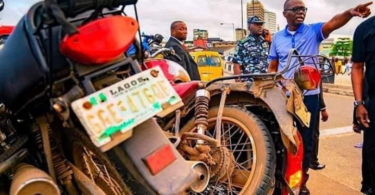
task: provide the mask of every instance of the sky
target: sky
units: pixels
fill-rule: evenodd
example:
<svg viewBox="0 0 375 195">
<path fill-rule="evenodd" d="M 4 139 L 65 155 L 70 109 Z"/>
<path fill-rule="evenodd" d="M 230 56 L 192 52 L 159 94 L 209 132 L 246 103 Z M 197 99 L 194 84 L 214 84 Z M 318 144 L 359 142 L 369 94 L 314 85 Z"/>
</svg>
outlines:
<svg viewBox="0 0 375 195">
<path fill-rule="evenodd" d="M 147 34 L 154 34 L 158 33 L 164 36 L 166 41 L 170 35 L 170 25 L 173 21 L 180 20 L 184 21 L 188 27 L 188 40 L 192 40 L 193 36 L 193 29 L 203 29 L 208 30 L 209 37 L 220 37 L 224 40 L 233 41 L 233 25 L 229 24 L 223 25 L 219 23 L 234 23 L 235 28 L 241 28 L 241 0 L 139 0 L 137 6 L 138 14 L 140 21 L 141 31 Z M 360 3 L 365 3 L 369 0 L 311 0 L 309 1 L 304 1 L 308 10 L 305 22 L 307 23 L 324 22 L 329 20 L 335 15 L 355 6 Z M 15 25 L 20 19 L 34 3 L 41 0 L 5 0 L 5 9 L 0 14 L 0 25 Z M 286 21 L 282 14 L 284 0 L 260 0 L 266 9 L 276 13 L 277 17 L 277 23 L 282 30 L 286 25 Z M 344 27 L 334 32 L 335 34 L 346 35 L 352 35 L 356 27 L 365 19 L 359 18 L 354 18 Z M 244 16 L 244 25 L 246 28 L 246 4 L 249 0 L 243 0 Z M 129 16 L 134 16 L 134 7 L 130 6 L 125 9 Z M 375 11 L 375 7 L 373 4 L 370 8 Z"/>
</svg>

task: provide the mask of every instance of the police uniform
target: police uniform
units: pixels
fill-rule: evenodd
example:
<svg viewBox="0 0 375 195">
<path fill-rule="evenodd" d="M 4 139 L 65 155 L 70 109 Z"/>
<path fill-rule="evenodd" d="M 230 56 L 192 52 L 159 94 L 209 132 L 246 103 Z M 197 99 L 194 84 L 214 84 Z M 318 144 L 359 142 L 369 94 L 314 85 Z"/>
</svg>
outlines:
<svg viewBox="0 0 375 195">
<path fill-rule="evenodd" d="M 250 35 L 243 39 L 238 42 L 234 56 L 232 62 L 240 65 L 241 69 L 241 74 L 260 73 L 266 73 L 268 68 L 268 60 L 267 62 L 268 57 L 269 47 L 268 42 L 266 42 L 262 36 L 254 36 L 250 34 Z M 264 22 L 260 20 L 257 16 L 252 16 L 254 17 L 249 18 L 248 22 L 249 24 L 254 23 L 259 23 L 263 24 Z"/>
</svg>

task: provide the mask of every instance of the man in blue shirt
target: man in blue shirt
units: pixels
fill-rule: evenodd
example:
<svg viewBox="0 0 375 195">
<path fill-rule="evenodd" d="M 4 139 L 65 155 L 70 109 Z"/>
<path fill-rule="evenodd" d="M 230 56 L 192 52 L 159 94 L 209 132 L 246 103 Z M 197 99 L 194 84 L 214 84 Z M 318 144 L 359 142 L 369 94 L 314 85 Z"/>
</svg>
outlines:
<svg viewBox="0 0 375 195">
<path fill-rule="evenodd" d="M 306 15 L 307 9 L 303 1 L 299 0 L 287 0 L 284 4 L 284 9 L 283 14 L 286 19 L 288 24 L 286 28 L 274 35 L 271 46 L 269 59 L 271 60 L 268 71 L 271 72 L 277 72 L 285 67 L 289 51 L 294 48 L 302 55 L 315 55 L 319 54 L 319 47 L 321 42 L 326 38 L 335 30 L 343 26 L 354 17 L 367 17 L 371 13 L 368 7 L 371 3 L 367 3 L 348 10 L 335 16 L 329 21 L 325 23 L 304 24 L 304 20 Z M 319 97 L 320 89 L 305 92 L 304 102 L 311 115 L 310 124 L 310 128 L 303 127 L 297 123 L 297 127 L 301 134 L 304 144 L 304 160 L 303 165 L 304 179 L 300 194 L 301 195 L 309 195 L 310 193 L 306 186 L 308 175 L 307 173 L 310 165 L 310 160 L 313 147 L 313 134 L 319 110 Z M 287 79 L 292 79 L 295 71 L 297 67 L 293 67 L 282 76 Z M 295 64 L 295 60 L 293 60 L 291 65 Z"/>
</svg>

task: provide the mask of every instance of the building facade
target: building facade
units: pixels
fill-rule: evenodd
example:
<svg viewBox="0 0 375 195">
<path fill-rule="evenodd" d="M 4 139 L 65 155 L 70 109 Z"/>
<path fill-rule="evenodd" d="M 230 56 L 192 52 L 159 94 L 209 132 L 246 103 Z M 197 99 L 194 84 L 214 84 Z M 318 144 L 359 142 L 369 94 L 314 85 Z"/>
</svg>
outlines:
<svg viewBox="0 0 375 195">
<path fill-rule="evenodd" d="M 263 4 L 259 1 L 257 0 L 253 0 L 248 3 L 247 4 L 247 18 L 249 18 L 253 16 L 257 16 L 262 20 L 264 21 L 265 19 L 264 13 L 265 11 Z"/>
<path fill-rule="evenodd" d="M 264 16 L 264 22 L 265 20 L 264 28 L 265 28 L 269 30 L 271 34 L 273 34 L 277 32 L 276 17 L 276 13 L 266 10 L 265 9 Z"/>
<path fill-rule="evenodd" d="M 236 41 L 242 40 L 242 39 L 246 37 L 247 33 L 247 30 L 245 29 L 237 28 L 236 30 L 235 28 L 236 34 Z"/>
</svg>

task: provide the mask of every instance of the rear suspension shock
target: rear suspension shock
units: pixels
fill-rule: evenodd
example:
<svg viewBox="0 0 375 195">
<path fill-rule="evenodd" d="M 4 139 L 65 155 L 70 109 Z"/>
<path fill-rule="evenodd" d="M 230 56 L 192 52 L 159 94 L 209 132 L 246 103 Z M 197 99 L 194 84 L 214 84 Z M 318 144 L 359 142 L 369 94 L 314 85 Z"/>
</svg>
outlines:
<svg viewBox="0 0 375 195">
<path fill-rule="evenodd" d="M 197 133 L 200 134 L 205 135 L 205 131 L 207 130 L 208 124 L 208 114 L 210 95 L 209 91 L 202 89 L 201 89 L 196 92 L 195 107 L 195 125 L 197 129 Z M 202 140 L 198 140 L 198 144 L 202 144 L 205 142 Z"/>
<path fill-rule="evenodd" d="M 73 173 L 72 169 L 58 147 L 53 135 L 49 124 L 45 122 L 44 126 L 34 126 L 33 131 L 34 139 L 37 146 L 42 152 L 43 150 L 44 145 L 42 131 L 47 131 L 47 136 L 49 137 L 50 153 L 51 154 L 46 154 L 43 152 L 46 158 L 49 155 L 53 156 L 52 157 L 52 162 L 55 174 L 60 183 L 65 186 L 66 189 L 69 194 L 70 195 L 78 195 L 78 193 L 74 186 L 72 182 L 73 177 Z M 47 129 L 42 129 L 45 128 Z"/>
</svg>

